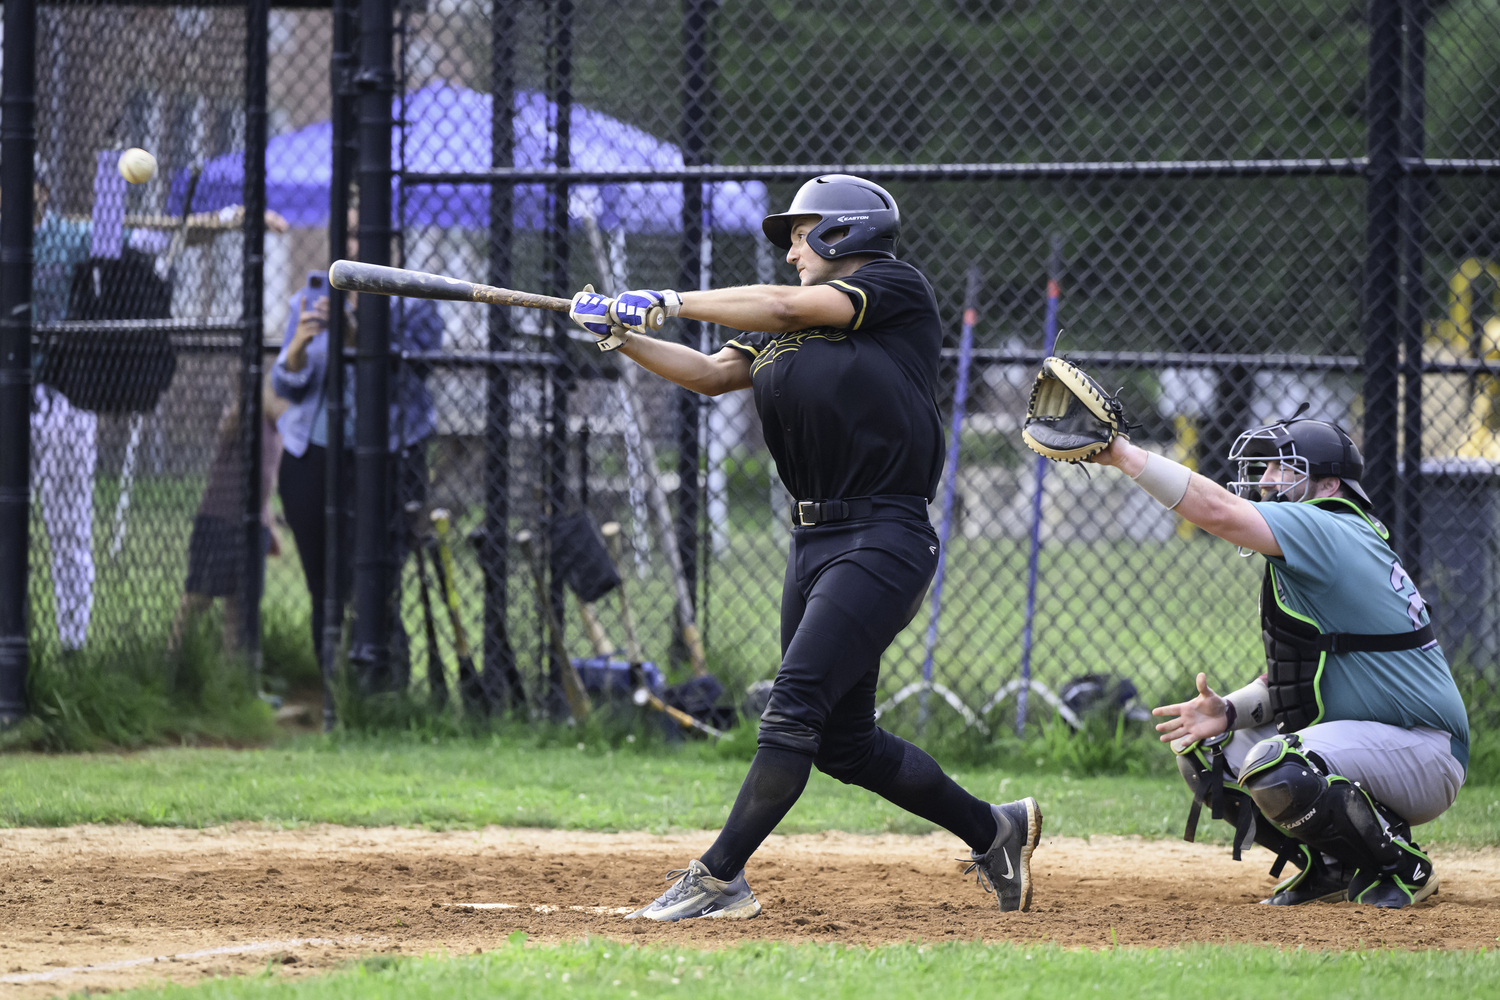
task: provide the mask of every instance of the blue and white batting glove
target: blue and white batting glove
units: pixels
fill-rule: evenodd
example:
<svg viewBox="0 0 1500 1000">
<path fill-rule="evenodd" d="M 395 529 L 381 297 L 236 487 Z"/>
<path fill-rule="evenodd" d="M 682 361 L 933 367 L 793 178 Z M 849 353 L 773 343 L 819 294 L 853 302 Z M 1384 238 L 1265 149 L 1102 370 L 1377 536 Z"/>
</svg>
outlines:
<svg viewBox="0 0 1500 1000">
<path fill-rule="evenodd" d="M 598 339 L 598 346 L 601 351 L 613 350 L 625 344 L 624 331 L 612 322 L 611 309 L 615 300 L 593 291 L 593 286 L 589 284 L 573 297 L 569 315 L 574 322 Z"/>
<path fill-rule="evenodd" d="M 622 293 L 615 299 L 609 316 L 619 325 L 634 332 L 647 333 L 659 328 L 664 317 L 674 317 L 679 315 L 682 300 L 679 294 L 672 290 L 635 290 Z"/>
</svg>

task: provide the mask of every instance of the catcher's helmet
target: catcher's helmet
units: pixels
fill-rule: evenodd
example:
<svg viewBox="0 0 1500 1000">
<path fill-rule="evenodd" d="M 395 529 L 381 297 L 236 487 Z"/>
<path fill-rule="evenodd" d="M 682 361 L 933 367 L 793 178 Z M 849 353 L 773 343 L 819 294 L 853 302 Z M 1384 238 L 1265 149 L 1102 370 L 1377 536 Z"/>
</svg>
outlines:
<svg viewBox="0 0 1500 1000">
<path fill-rule="evenodd" d="M 1228 458 L 1237 465 L 1238 478 L 1229 485 L 1239 495 L 1253 498 L 1262 487 L 1273 488 L 1275 500 L 1290 499 L 1289 493 L 1310 479 L 1338 477 L 1367 509 L 1372 503 L 1359 481 L 1364 469 L 1362 454 L 1347 433 L 1335 424 L 1314 419 L 1293 417 L 1246 431 L 1236 439 Z M 1261 483 L 1256 475 L 1271 460 L 1279 461 L 1284 474 L 1282 479 L 1272 483 Z"/>
<path fill-rule="evenodd" d="M 800 216 L 819 216 L 819 220 L 806 237 L 807 244 L 823 259 L 834 259 L 862 253 L 893 259 L 900 224 L 899 209 L 893 197 L 881 186 L 859 177 L 845 174 L 829 174 L 814 178 L 799 189 L 787 211 L 765 217 L 762 229 L 772 244 L 790 250 L 793 221 Z M 829 231 L 846 227 L 849 233 L 834 246 L 821 239 Z"/>
</svg>

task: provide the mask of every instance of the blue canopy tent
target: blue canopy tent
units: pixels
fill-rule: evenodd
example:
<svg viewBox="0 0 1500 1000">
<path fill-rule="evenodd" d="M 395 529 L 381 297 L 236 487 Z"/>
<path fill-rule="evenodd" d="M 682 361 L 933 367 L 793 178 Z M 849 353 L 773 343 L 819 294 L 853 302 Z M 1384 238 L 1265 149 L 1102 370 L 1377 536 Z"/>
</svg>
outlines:
<svg viewBox="0 0 1500 1000">
<path fill-rule="evenodd" d="M 399 171 L 482 173 L 491 170 L 491 95 L 438 83 L 394 99 L 392 132 L 393 159 Z M 603 263 L 619 282 L 625 280 L 623 247 L 625 235 L 669 235 L 682 232 L 683 186 L 681 182 L 573 184 L 569 187 L 569 220 L 609 234 L 614 260 Z M 332 125 L 326 120 L 268 140 L 266 155 L 266 205 L 296 227 L 321 227 L 327 224 L 331 170 Z M 681 149 L 636 127 L 576 103 L 570 110 L 572 168 L 593 172 L 617 170 L 681 170 L 684 164 Z M 490 184 L 409 185 L 402 191 L 393 177 L 393 221 L 399 226 L 489 230 Z M 704 241 L 710 245 L 716 233 L 752 235 L 762 250 L 761 221 L 767 213 L 768 196 L 764 183 L 727 181 L 704 184 Z M 556 104 L 537 91 L 520 91 L 514 95 L 514 168 L 528 170 L 550 170 L 555 159 Z M 233 152 L 206 162 L 193 195 L 192 211 L 213 211 L 243 202 L 243 152 Z M 546 185 L 536 183 L 513 186 L 513 224 L 517 232 L 544 230 L 550 212 Z M 642 445 L 627 436 L 636 553 L 650 551 L 641 484 L 650 466 L 637 453 Z M 712 522 L 725 525 L 728 520 L 722 464 L 729 442 L 716 435 L 709 442 L 710 463 L 709 506 Z M 181 214 L 189 175 L 185 169 L 173 177 L 167 204 L 169 214 Z"/>
<path fill-rule="evenodd" d="M 491 95 L 433 83 L 394 102 L 393 117 L 408 123 L 393 129 L 395 163 L 415 172 L 484 172 L 490 169 Z M 299 228 L 326 224 L 331 166 L 332 125 L 326 120 L 269 140 L 266 161 L 267 206 Z M 579 105 L 573 105 L 570 119 L 572 168 L 586 171 L 682 169 L 681 149 L 620 120 Z M 626 183 L 570 187 L 570 217 L 581 222 L 591 216 L 601 229 L 641 233 L 670 233 L 680 230 L 682 207 L 681 183 Z M 407 188 L 402 224 L 487 229 L 489 185 L 435 185 Z M 547 169 L 553 159 L 556 107 L 537 91 L 520 91 L 514 97 L 515 168 L 528 170 Z M 706 185 L 706 222 L 720 232 L 759 233 L 768 195 L 762 182 L 728 182 Z M 231 153 L 206 162 L 193 199 L 193 211 L 211 211 L 243 201 L 243 154 Z M 543 184 L 516 185 L 513 222 L 517 229 L 541 230 L 548 204 Z M 186 185 L 185 170 L 174 177 L 168 200 L 169 213 L 180 213 Z"/>
</svg>

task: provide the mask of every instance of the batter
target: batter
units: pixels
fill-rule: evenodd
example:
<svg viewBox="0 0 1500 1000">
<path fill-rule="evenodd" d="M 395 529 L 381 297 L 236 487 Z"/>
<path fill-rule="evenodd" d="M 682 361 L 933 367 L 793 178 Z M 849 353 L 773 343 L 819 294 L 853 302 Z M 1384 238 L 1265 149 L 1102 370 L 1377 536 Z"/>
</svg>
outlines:
<svg viewBox="0 0 1500 1000">
<path fill-rule="evenodd" d="M 753 918 L 761 909 L 745 878 L 744 865 L 798 799 L 814 766 L 843 782 L 861 786 L 954 833 L 968 843 L 981 886 L 996 893 L 1001 911 L 1028 909 L 1031 895 L 1030 858 L 1040 836 L 1042 816 L 1034 798 L 994 806 L 962 790 L 923 750 L 875 725 L 875 699 L 882 653 L 915 613 L 936 569 L 938 541 L 926 515 L 943 467 L 943 435 L 935 399 L 942 330 L 933 290 L 919 270 L 895 257 L 900 212 L 888 191 L 862 178 L 837 174 L 818 177 L 801 187 L 787 212 L 766 217 L 763 232 L 798 270 L 800 286 L 762 285 L 702 291 L 631 291 L 611 300 L 587 290 L 574 297 L 572 317 L 610 348 L 681 386 L 710 395 L 751 388 L 780 477 L 797 499 L 781 612 L 782 661 L 759 729 L 758 750 L 723 830 L 706 852 L 668 876 L 675 884 L 632 919 Z M 647 316 L 653 309 L 742 331 L 713 356 L 645 335 Z"/>
</svg>

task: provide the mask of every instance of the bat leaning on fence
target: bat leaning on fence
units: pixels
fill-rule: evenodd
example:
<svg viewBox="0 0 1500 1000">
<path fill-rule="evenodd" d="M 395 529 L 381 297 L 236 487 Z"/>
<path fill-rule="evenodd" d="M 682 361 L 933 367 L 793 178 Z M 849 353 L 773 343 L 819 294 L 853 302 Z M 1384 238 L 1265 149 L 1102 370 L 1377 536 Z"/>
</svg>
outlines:
<svg viewBox="0 0 1500 1000">
<path fill-rule="evenodd" d="M 446 677 L 438 644 L 436 624 L 431 602 L 429 578 L 426 567 L 426 533 L 420 530 L 417 522 L 422 506 L 421 501 L 410 501 L 405 508 L 411 528 L 411 547 L 415 556 L 428 659 L 427 671 L 430 699 L 437 706 L 447 705 L 448 697 Z"/>
<path fill-rule="evenodd" d="M 640 663 L 643 658 L 634 616 L 628 598 L 626 588 L 626 572 L 620 571 L 621 582 L 618 586 L 621 624 L 625 632 L 627 656 L 632 663 Z M 611 521 L 601 525 L 601 532 L 606 539 L 610 556 L 617 569 L 623 564 L 622 553 L 621 528 L 619 522 Z"/>
<path fill-rule="evenodd" d="M 514 537 L 528 564 L 535 588 L 536 598 L 549 633 L 553 658 L 561 678 L 562 689 L 572 714 L 580 723 L 589 716 L 591 707 L 586 690 L 565 646 L 561 624 L 558 620 L 542 574 L 542 567 L 531 531 L 523 530 Z"/>
<path fill-rule="evenodd" d="M 441 507 L 431 511 L 430 518 L 435 530 L 437 550 L 434 563 L 439 583 L 449 614 L 459 671 L 459 692 L 466 706 L 483 707 L 483 695 L 462 618 L 456 580 L 456 568 L 449 543 L 450 513 Z"/>
<path fill-rule="evenodd" d="M 571 299 L 545 295 L 475 283 L 435 274 L 341 259 L 332 263 L 329 272 L 329 284 L 339 290 L 401 297 L 455 301 L 464 301 L 503 306 L 515 306 L 568 313 L 571 307 Z M 661 328 L 666 313 L 659 307 L 648 313 L 647 324 L 654 329 Z"/>
<path fill-rule="evenodd" d="M 621 363 L 617 388 L 628 448 L 638 452 L 645 483 L 649 510 L 656 520 L 660 545 L 672 577 L 674 598 L 681 638 L 688 651 L 694 676 L 707 675 L 706 652 L 697 624 L 693 597 L 676 539 L 676 529 L 666 495 L 656 472 L 658 465 L 653 442 L 641 427 L 636 365 Z M 585 216 L 585 224 L 601 282 L 610 295 L 619 294 L 614 273 L 607 258 L 597 224 L 591 216 Z M 651 315 L 654 329 L 656 325 L 654 309 Z"/>
<path fill-rule="evenodd" d="M 666 715 L 684 728 L 696 730 L 715 739 L 722 739 L 725 734 L 716 728 L 702 722 L 690 714 L 666 703 L 641 682 L 633 692 L 632 699 L 639 707 L 646 707 Z M 633 666 L 638 666 L 642 661 L 642 655 L 625 589 L 625 575 L 622 571 L 619 592 L 622 623 L 626 631 L 627 653 Z M 600 528 L 608 543 L 611 560 L 618 567 L 621 561 L 620 525 L 616 522 L 608 522 Z M 613 651 L 606 653 L 601 643 L 595 641 L 596 654 L 607 658 Z M 606 636 L 603 644 L 609 644 Z"/>
</svg>

